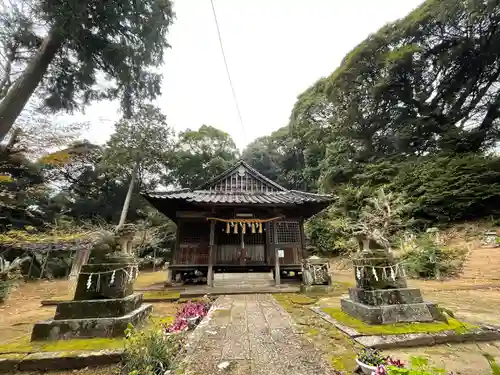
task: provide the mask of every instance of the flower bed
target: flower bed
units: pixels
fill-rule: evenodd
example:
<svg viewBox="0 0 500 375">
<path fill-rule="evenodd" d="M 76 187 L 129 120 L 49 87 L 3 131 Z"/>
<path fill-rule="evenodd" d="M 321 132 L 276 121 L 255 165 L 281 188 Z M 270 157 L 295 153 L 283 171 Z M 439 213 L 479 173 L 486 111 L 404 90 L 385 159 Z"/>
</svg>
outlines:
<svg viewBox="0 0 500 375">
<path fill-rule="evenodd" d="M 174 321 L 169 324 L 163 324 L 152 329 L 140 331 L 135 330 L 131 325 L 127 330 L 126 335 L 127 339 L 123 361 L 123 373 L 129 375 L 147 375 L 170 374 L 172 370 L 176 368 L 179 360 L 182 355 L 186 336 L 185 332 L 195 328 L 199 323 L 207 314 L 211 305 L 210 300 L 205 298 L 203 301 L 189 301 L 183 304 L 177 312 Z"/>
<path fill-rule="evenodd" d="M 361 369 L 363 374 L 370 375 L 439 375 L 453 375 L 453 372 L 448 372 L 441 368 L 437 368 L 429 366 L 428 362 L 425 358 L 417 357 L 412 357 L 410 364 L 405 364 L 399 360 L 388 357 L 384 357 L 378 350 L 372 349 L 364 349 L 357 355 L 357 362 Z"/>
</svg>

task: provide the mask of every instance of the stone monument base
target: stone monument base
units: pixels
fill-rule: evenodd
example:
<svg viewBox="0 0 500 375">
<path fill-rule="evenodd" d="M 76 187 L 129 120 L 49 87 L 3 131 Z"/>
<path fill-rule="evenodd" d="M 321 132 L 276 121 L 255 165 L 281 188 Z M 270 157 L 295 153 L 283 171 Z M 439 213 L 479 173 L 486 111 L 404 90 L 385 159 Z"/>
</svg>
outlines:
<svg viewBox="0 0 500 375">
<path fill-rule="evenodd" d="M 415 288 L 384 289 L 382 290 L 369 290 L 358 288 L 351 288 L 349 291 L 349 298 L 345 298 L 341 299 L 341 309 L 346 313 L 368 324 L 387 324 L 417 322 L 430 322 L 443 319 L 435 303 L 424 302 L 420 290 Z"/>
<path fill-rule="evenodd" d="M 32 332 L 31 341 L 50 340 L 61 340 L 78 338 L 115 337 L 125 336 L 125 331 L 129 323 L 137 326 L 149 316 L 152 310 L 152 304 L 143 304 L 138 308 L 127 314 L 119 317 L 97 318 L 53 320 L 40 321 L 35 324 Z"/>
</svg>

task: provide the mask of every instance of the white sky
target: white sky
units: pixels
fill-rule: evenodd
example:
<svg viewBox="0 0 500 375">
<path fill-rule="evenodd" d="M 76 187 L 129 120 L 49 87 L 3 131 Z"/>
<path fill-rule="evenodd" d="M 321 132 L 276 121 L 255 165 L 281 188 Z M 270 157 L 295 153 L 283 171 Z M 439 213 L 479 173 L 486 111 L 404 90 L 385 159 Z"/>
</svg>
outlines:
<svg viewBox="0 0 500 375">
<path fill-rule="evenodd" d="M 188 128 L 196 129 L 203 124 L 211 125 L 228 132 L 233 138 L 240 149 L 259 136 L 267 135 L 286 124 L 297 96 L 321 77 L 329 75 L 338 66 L 345 55 L 368 35 L 376 31 L 385 24 L 404 16 L 420 4 L 421 0 L 214 0 L 225 51 L 243 119 L 245 135 L 240 125 L 220 49 L 210 0 L 173 0 L 177 18 L 169 33 L 168 40 L 172 47 L 167 53 L 162 71 L 164 75 L 162 95 L 157 104 L 162 108 L 172 126 L 178 131 Z M 90 129 L 84 136 L 93 142 L 104 143 L 113 131 L 113 123 L 119 118 L 118 103 L 101 102 L 88 107 L 84 115 L 74 116 L 76 120 L 90 121 Z"/>
</svg>

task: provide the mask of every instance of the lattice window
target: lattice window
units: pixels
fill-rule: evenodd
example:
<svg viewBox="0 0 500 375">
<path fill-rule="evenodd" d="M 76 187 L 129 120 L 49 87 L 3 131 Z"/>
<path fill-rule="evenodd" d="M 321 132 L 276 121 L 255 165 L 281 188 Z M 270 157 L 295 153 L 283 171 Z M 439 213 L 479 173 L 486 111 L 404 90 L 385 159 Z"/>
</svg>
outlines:
<svg viewBox="0 0 500 375">
<path fill-rule="evenodd" d="M 210 224 L 206 221 L 201 221 L 197 222 L 191 221 L 187 221 L 180 224 L 179 243 L 184 244 L 188 243 L 192 244 L 208 242 L 210 234 Z"/>
<path fill-rule="evenodd" d="M 275 223 L 276 227 L 276 235 L 277 239 L 276 244 L 293 244 L 300 243 L 300 227 L 299 222 L 293 221 L 280 221 Z"/>
</svg>

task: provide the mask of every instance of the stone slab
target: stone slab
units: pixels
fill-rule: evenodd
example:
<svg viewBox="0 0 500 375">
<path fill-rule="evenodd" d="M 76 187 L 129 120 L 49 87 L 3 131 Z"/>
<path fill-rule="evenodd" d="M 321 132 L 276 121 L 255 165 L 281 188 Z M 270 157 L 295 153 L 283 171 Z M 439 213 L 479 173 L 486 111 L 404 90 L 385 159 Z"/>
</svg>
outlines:
<svg viewBox="0 0 500 375">
<path fill-rule="evenodd" d="M 391 305 L 397 305 L 419 303 L 423 303 L 424 301 L 420 289 L 416 288 L 382 289 L 384 290 L 369 290 L 357 288 L 349 288 L 349 297 L 352 301 L 372 306 Z"/>
<path fill-rule="evenodd" d="M 69 354 L 62 352 L 50 353 L 52 352 L 38 353 L 34 353 L 29 355 L 22 360 L 19 366 L 19 371 L 39 371 L 62 370 L 77 369 L 89 367 L 93 367 L 107 365 L 117 363 L 121 360 L 123 354 L 123 350 L 102 350 L 104 351 L 75 353 Z"/>
<path fill-rule="evenodd" d="M 500 331 L 493 331 L 481 328 L 464 334 L 459 334 L 454 331 L 444 331 L 436 333 L 425 333 L 397 335 L 363 336 L 355 337 L 354 340 L 363 346 L 378 349 L 390 349 L 404 347 L 416 347 L 455 343 L 495 341 L 500 339 Z"/>
<path fill-rule="evenodd" d="M 43 340 L 55 340 L 77 338 L 112 337 L 117 337 L 124 336 L 124 332 L 130 322 L 136 326 L 149 316 L 152 310 L 152 304 L 144 304 L 128 314 L 120 317 L 106 318 L 75 319 L 55 320 L 49 320 L 38 322 L 34 325 L 31 338 L 32 341 Z"/>
<path fill-rule="evenodd" d="M 94 318 L 101 318 L 118 317 L 126 315 L 140 307 L 143 300 L 143 294 L 135 293 L 123 298 L 116 299 L 92 300 L 85 300 L 62 302 L 57 305 L 56 311 L 54 319 L 56 320 Z"/>
<path fill-rule="evenodd" d="M 396 334 L 392 335 L 372 335 L 360 333 L 356 330 L 341 323 L 323 311 L 318 307 L 311 307 L 310 309 L 318 314 L 326 321 L 330 323 L 363 346 L 378 349 L 390 349 L 404 347 L 416 347 L 437 345 L 442 344 L 500 340 L 500 327 L 483 326 L 465 333 L 458 333 L 453 330 L 448 330 L 439 332 L 431 333 Z"/>
<path fill-rule="evenodd" d="M 208 294 L 213 296 L 234 295 L 244 295 L 284 293 L 297 293 L 301 291 L 299 286 L 284 285 L 282 286 L 251 287 L 242 287 L 238 288 L 230 287 L 217 287 L 207 288 L 209 287 L 201 288 L 187 289 L 183 292 L 180 293 L 180 298 L 187 298 L 200 297 Z"/>
<path fill-rule="evenodd" d="M 299 290 L 303 293 L 329 293 L 333 291 L 333 286 L 331 285 L 301 285 Z"/>
<path fill-rule="evenodd" d="M 271 295 L 227 295 L 220 297 L 214 304 L 214 310 L 208 314 L 194 331 L 188 342 L 188 348 L 182 364 L 184 375 L 191 375 L 242 374 L 249 375 L 278 374 L 314 374 L 335 375 L 340 374 L 324 361 L 320 352 L 295 329 L 293 321 L 289 315 L 274 299 Z M 223 320 L 224 326 L 220 325 L 221 321 L 217 317 L 217 312 L 220 308 L 230 313 L 230 320 Z M 220 368 L 221 363 L 228 366 L 224 369 Z M 282 319 L 281 324 L 276 323 L 276 319 Z M 220 331 L 225 331 L 225 335 L 219 335 Z"/>
<path fill-rule="evenodd" d="M 428 302 L 399 305 L 370 306 L 357 302 L 353 301 L 347 298 L 341 298 L 341 309 L 346 313 L 368 324 L 391 324 L 398 323 L 421 322 L 430 322 L 441 319 L 436 304 Z"/>
<path fill-rule="evenodd" d="M 8 356 L 4 356 L 0 357 L 0 373 L 9 373 L 16 372 L 19 370 L 19 366 L 22 360 L 25 356 L 26 355 L 10 355 Z"/>
<path fill-rule="evenodd" d="M 74 300 L 110 299 L 125 298 L 133 293 L 133 283 L 128 281 L 128 274 L 123 270 L 138 265 L 131 263 L 110 263 L 108 264 L 87 264 L 83 265 L 79 274 L 75 291 Z M 87 289 L 87 283 L 91 273 L 94 273 L 93 278 L 93 286 Z M 113 283 L 111 285 L 112 271 L 116 270 Z M 97 282 L 99 283 L 99 288 L 95 287 Z M 97 273 L 101 273 L 98 278 Z"/>
<path fill-rule="evenodd" d="M 27 353 L 23 355 L 10 356 L 4 356 L 0 357 L 0 373 L 16 373 L 19 371 L 38 371 L 61 370 L 68 370 L 79 369 L 89 367 L 102 366 L 117 363 L 122 359 L 123 354 L 123 350 L 103 350 L 99 351 L 93 351 L 89 352 L 85 351 L 73 352 L 53 352 Z"/>
</svg>

